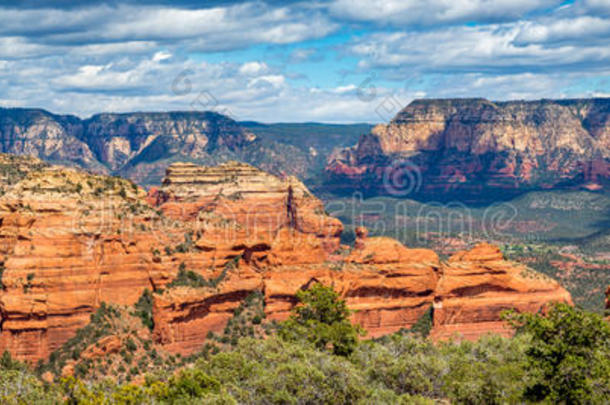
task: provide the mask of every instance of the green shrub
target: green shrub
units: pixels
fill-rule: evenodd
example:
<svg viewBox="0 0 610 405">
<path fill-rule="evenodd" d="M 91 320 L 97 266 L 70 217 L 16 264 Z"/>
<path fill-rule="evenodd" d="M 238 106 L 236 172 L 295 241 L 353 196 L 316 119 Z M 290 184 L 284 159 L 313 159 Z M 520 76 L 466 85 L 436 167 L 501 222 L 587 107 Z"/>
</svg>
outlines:
<svg viewBox="0 0 610 405">
<path fill-rule="evenodd" d="M 228 272 L 237 267 L 241 256 L 237 256 L 237 257 L 228 262 L 221 272 L 219 276 L 210 280 L 205 279 L 204 277 L 197 273 L 186 269 L 186 265 L 183 263 L 180 264 L 177 277 L 170 283 L 166 286 L 169 288 L 180 286 L 185 286 L 195 288 L 208 287 L 215 288 L 225 279 Z"/>
<path fill-rule="evenodd" d="M 126 349 L 130 352 L 134 352 L 136 349 L 137 351 L 137 346 L 135 342 L 130 338 L 128 338 L 126 342 Z"/>
<path fill-rule="evenodd" d="M 193 242 L 192 238 L 193 234 L 192 232 L 188 232 L 184 234 L 184 242 L 179 244 L 175 247 L 175 251 L 179 253 L 187 253 L 191 250 L 193 246 Z"/>
<path fill-rule="evenodd" d="M 171 288 L 181 286 L 185 286 L 195 288 L 207 287 L 211 285 L 204 277 L 199 274 L 189 270 L 185 270 L 181 265 L 177 277 L 172 282 L 167 285 L 167 288 Z"/>
<path fill-rule="evenodd" d="M 544 316 L 526 313 L 522 314 L 509 313 L 506 316 L 517 329 L 518 333 L 531 336 L 532 341 L 526 352 L 531 378 L 526 384 L 525 398 L 530 401 L 542 401 L 576 403 L 605 403 L 610 397 L 610 326 L 600 315 L 583 311 L 566 304 L 553 304 Z"/>
<path fill-rule="evenodd" d="M 353 351 L 358 343 L 358 337 L 364 333 L 359 326 L 352 325 L 349 319 L 350 313 L 344 300 L 340 300 L 338 294 L 330 287 L 326 287 L 316 282 L 312 287 L 304 291 L 298 291 L 296 295 L 301 304 L 294 307 L 292 316 L 279 327 L 280 337 L 287 340 L 295 340 L 306 339 L 319 349 L 325 349 L 330 346 L 334 354 L 347 356 Z"/>
<path fill-rule="evenodd" d="M 433 326 L 433 309 L 431 305 L 426 311 L 410 329 L 410 332 L 419 334 L 423 337 L 427 337 L 429 334 Z"/>
<path fill-rule="evenodd" d="M 134 306 L 135 310 L 133 314 L 141 319 L 143 325 L 153 331 L 154 326 L 154 322 L 152 313 L 153 301 L 153 297 L 151 292 L 149 289 L 145 289 L 140 297 Z"/>
<path fill-rule="evenodd" d="M 318 351 L 309 345 L 303 345 L 297 342 L 292 343 L 275 338 L 260 340 L 246 338 L 239 341 L 236 349 L 230 352 L 222 352 L 213 356 L 208 360 L 200 360 L 195 366 L 208 375 L 223 383 L 229 393 L 240 403 L 320 403 L 347 404 L 365 400 L 367 396 L 366 381 L 364 375 L 345 358 Z"/>
</svg>

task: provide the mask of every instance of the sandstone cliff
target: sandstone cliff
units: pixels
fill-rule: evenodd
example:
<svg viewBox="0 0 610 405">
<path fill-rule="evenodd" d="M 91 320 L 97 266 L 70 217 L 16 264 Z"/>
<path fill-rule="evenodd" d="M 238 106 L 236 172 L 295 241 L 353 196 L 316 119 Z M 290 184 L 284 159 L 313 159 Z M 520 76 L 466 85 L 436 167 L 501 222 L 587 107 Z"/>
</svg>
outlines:
<svg viewBox="0 0 610 405">
<path fill-rule="evenodd" d="M 29 172 L 24 179 L 12 186 L 0 199 L 0 254 L 2 258 L 2 291 L 0 295 L 0 350 L 7 349 L 19 358 L 34 360 L 45 358 L 88 322 L 90 313 L 104 301 L 125 304 L 134 304 L 143 288 L 151 286 L 151 281 L 170 277 L 153 259 L 152 249 L 158 242 L 148 229 L 155 212 L 141 203 L 145 196 L 144 191 L 122 179 L 89 175 L 72 169 L 48 167 Z"/>
<path fill-rule="evenodd" d="M 501 320 L 501 312 L 512 309 L 522 312 L 536 312 L 541 309 L 541 303 L 558 301 L 572 303 L 570 295 L 555 281 L 522 265 L 504 260 L 503 256 L 498 247 L 484 243 L 478 245 L 471 250 L 455 253 L 441 269 L 441 276 L 436 288 L 433 309 L 433 323 L 432 338 L 441 339 L 453 337 L 476 338 L 483 332 L 494 332 L 507 335 L 511 332 Z"/>
<path fill-rule="evenodd" d="M 492 190 L 507 194 L 525 190 L 558 187 L 583 186 L 598 190 L 610 177 L 610 99 L 491 102 L 483 99 L 448 99 L 444 100 L 416 100 L 398 113 L 388 125 L 378 125 L 368 134 L 362 136 L 355 147 L 339 151 L 330 157 L 327 171 L 334 186 L 349 181 L 352 187 L 363 189 L 373 193 L 397 195 L 428 195 L 451 196 L 462 194 L 468 197 Z"/>
<path fill-rule="evenodd" d="M 235 121 L 223 115 L 211 112 L 171 112 L 162 113 L 98 114 L 83 122 L 84 128 L 82 138 L 91 148 L 100 162 L 104 162 L 112 172 L 121 174 L 141 184 L 158 183 L 163 176 L 166 168 L 176 158 L 208 163 L 218 163 L 228 159 L 241 157 L 245 148 L 256 147 L 256 136 L 240 127 Z"/>
<path fill-rule="evenodd" d="M 435 252 L 425 249 L 409 249 L 389 237 L 368 237 L 366 229 L 358 228 L 354 248 L 339 247 L 340 222 L 322 215 L 320 203 L 295 179 L 280 180 L 242 164 L 230 164 L 234 177 L 226 175 L 228 166 L 202 168 L 187 163 L 170 167 L 162 188 L 151 193 L 152 203 L 160 206 L 168 217 L 194 219 L 202 209 L 215 213 L 216 221 L 205 221 L 211 240 L 204 233 L 196 245 L 214 254 L 215 260 L 226 267 L 230 258 L 239 253 L 237 266 L 232 266 L 218 285 L 170 287 L 154 297 L 155 338 L 167 348 L 187 354 L 197 349 L 210 332 L 221 332 L 244 298 L 257 291 L 262 291 L 265 302 L 264 310 L 268 320 L 285 320 L 296 303 L 295 292 L 317 282 L 333 286 L 354 312 L 353 319 L 367 330 L 369 338 L 411 327 L 434 304 L 434 338 L 460 337 L 475 338 L 489 331 L 506 333 L 500 318 L 501 311 L 510 308 L 535 312 L 549 301 L 571 301 L 570 296 L 558 283 L 517 264 L 505 261 L 497 248 L 485 245 L 454 256 L 448 263 L 441 263 Z M 226 242 L 227 231 L 219 232 L 220 223 L 231 224 L 231 244 Z M 245 207 L 257 207 L 249 211 Z"/>
<path fill-rule="evenodd" d="M 90 314 L 103 302 L 132 305 L 145 289 L 158 290 L 175 278 L 181 266 L 194 270 L 207 278 L 219 277 L 226 265 L 242 258 L 268 263 L 320 255 L 336 249 L 342 227 L 339 221 L 325 215 L 320 201 L 311 196 L 302 184 L 293 178 L 281 180 L 246 165 L 233 163 L 209 169 L 210 175 L 195 176 L 207 192 L 189 196 L 188 171 L 196 172 L 200 168 L 187 164 L 176 164 L 170 169 L 167 184 L 147 198 L 156 202 L 150 205 L 143 190 L 123 179 L 95 175 L 55 166 L 21 164 L 24 159 L 16 159 L 17 166 L 8 171 L 4 194 L 0 199 L 0 253 L 2 260 L 0 303 L 0 351 L 7 349 L 19 358 L 33 360 L 45 358 L 88 322 Z M 10 164 L 15 158 L 4 157 Z M 295 234 L 283 239 L 284 233 Z"/>
<path fill-rule="evenodd" d="M 124 179 L 87 174 L 81 171 L 36 163 L 28 165 L 18 158 L 18 175 L 10 174 L 0 198 L 0 253 L 2 260 L 0 303 L 0 351 L 7 349 L 18 358 L 33 361 L 46 358 L 89 322 L 90 314 L 104 302 L 126 305 L 134 305 L 146 287 L 153 292 L 154 341 L 168 351 L 187 354 L 198 350 L 211 332 L 221 332 L 243 300 L 255 292 L 264 298 L 264 312 L 268 320 L 284 320 L 296 302 L 295 292 L 317 282 L 332 285 L 355 311 L 353 318 L 374 337 L 412 326 L 434 304 L 434 335 L 442 338 L 457 331 L 470 339 L 488 331 L 498 331 L 499 311 L 510 307 L 533 312 L 549 301 L 570 301 L 569 294 L 553 280 L 542 278 L 526 268 L 502 260 L 496 248 L 485 246 L 453 256 L 448 263 L 442 263 L 434 252 L 426 249 L 409 249 L 389 237 L 368 237 L 366 229 L 359 229 L 354 247 L 340 246 L 341 222 L 325 214 L 323 204 L 295 177 L 275 177 L 246 164 L 233 162 L 213 167 L 203 167 L 188 163 L 175 163 L 168 168 L 164 184 L 148 193 Z"/>
</svg>

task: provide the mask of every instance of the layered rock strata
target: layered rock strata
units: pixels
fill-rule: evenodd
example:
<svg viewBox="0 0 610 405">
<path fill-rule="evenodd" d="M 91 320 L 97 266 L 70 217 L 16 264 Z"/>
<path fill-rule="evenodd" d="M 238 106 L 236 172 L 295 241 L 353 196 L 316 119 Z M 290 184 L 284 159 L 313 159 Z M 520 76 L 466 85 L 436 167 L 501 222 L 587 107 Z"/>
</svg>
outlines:
<svg viewBox="0 0 610 405">
<path fill-rule="evenodd" d="M 311 257 L 323 256 L 336 249 L 342 227 L 339 221 L 324 214 L 323 206 L 295 179 L 282 180 L 245 165 L 233 163 L 210 169 L 210 175 L 201 176 L 204 193 L 189 196 L 189 185 L 176 183 L 200 169 L 193 165 L 175 164 L 169 172 L 167 184 L 147 197 L 144 191 L 128 181 L 117 178 L 93 175 L 67 168 L 30 165 L 33 169 L 29 172 L 19 159 L 19 170 L 12 168 L 4 185 L 5 194 L 0 197 L 0 249 L 2 270 L 0 298 L 0 351 L 8 350 L 18 358 L 34 361 L 45 358 L 89 322 L 89 315 L 103 302 L 131 305 L 136 302 L 144 289 L 159 290 L 175 278 L 181 268 L 192 270 L 209 279 L 220 277 L 227 264 L 242 261 L 270 264 L 285 261 L 312 261 Z M 210 182 L 216 187 L 207 188 Z"/>
<path fill-rule="evenodd" d="M 325 214 L 323 205 L 296 178 L 277 178 L 245 164 L 233 162 L 214 167 L 202 167 L 187 163 L 176 163 L 169 167 L 164 184 L 148 193 L 123 179 L 92 175 L 72 169 L 19 162 L 23 170 L 2 185 L 6 191 L 0 198 L 0 252 L 2 259 L 0 302 L 0 351 L 8 350 L 18 358 L 34 362 L 50 355 L 89 321 L 90 314 L 103 302 L 134 305 L 146 287 L 153 291 L 154 341 L 170 351 L 186 354 L 200 349 L 210 332 L 221 332 L 242 301 L 255 291 L 263 295 L 267 320 L 284 320 L 296 302 L 296 292 L 318 282 L 333 286 L 354 312 L 353 321 L 364 326 L 370 338 L 410 327 L 433 306 L 434 336 L 442 338 L 456 331 L 469 339 L 498 329 L 499 314 L 503 308 L 536 311 L 548 301 L 569 301 L 569 294 L 554 281 L 533 276 L 531 270 L 503 260 L 497 249 L 486 245 L 454 256 L 444 264 L 432 250 L 408 248 L 388 237 L 368 237 L 366 229 L 358 229 L 354 248 L 340 245 L 341 222 Z"/>
<path fill-rule="evenodd" d="M 362 136 L 356 146 L 339 151 L 330 157 L 327 171 L 334 187 L 343 184 L 373 193 L 404 196 L 421 194 L 443 196 L 459 194 L 482 197 L 482 191 L 510 194 L 524 190 L 580 186 L 595 189 L 602 188 L 610 177 L 610 99 L 491 102 L 483 99 L 457 99 L 435 100 L 415 100 L 396 115 L 388 125 L 378 125 L 368 134 Z"/>
<path fill-rule="evenodd" d="M 572 303 L 570 294 L 555 281 L 520 264 L 506 261 L 497 246 L 483 243 L 475 246 L 472 250 L 457 252 L 442 266 L 440 279 L 436 287 L 433 309 L 433 324 L 432 337 L 436 339 L 444 339 L 453 337 L 473 339 L 488 331 L 508 335 L 512 332 L 501 320 L 502 312 L 511 309 L 521 312 L 538 312 L 546 302 L 563 302 Z"/>
<path fill-rule="evenodd" d="M 90 314 L 103 302 L 134 304 L 143 289 L 171 277 L 170 267 L 154 261 L 153 249 L 160 241 L 149 231 L 155 214 L 152 209 L 141 204 L 145 196 L 145 192 L 127 181 L 115 178 L 93 176 L 71 169 L 49 167 L 38 171 L 32 171 L 22 180 L 13 186 L 0 198 L 0 250 L 2 270 L 0 300 L 0 351 L 8 350 L 19 359 L 37 360 L 45 358 L 88 323 Z"/>
</svg>

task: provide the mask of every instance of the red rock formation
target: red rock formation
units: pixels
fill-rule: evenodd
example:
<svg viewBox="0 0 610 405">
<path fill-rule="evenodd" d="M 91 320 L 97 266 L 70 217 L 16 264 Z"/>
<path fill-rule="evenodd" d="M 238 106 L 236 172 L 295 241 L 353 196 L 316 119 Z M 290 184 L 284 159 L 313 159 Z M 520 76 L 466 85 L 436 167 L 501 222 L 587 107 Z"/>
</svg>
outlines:
<svg viewBox="0 0 610 405">
<path fill-rule="evenodd" d="M 243 269 L 237 269 L 218 288 L 206 287 L 200 288 L 178 287 L 168 290 L 160 295 L 155 295 L 153 312 L 155 325 L 154 336 L 155 341 L 163 345 L 166 350 L 183 354 L 189 354 L 199 350 L 207 338 L 209 332 L 222 332 L 234 311 L 249 294 L 262 289 L 262 280 L 259 274 Z"/>
<path fill-rule="evenodd" d="M 331 263 L 278 265 L 263 269 L 257 267 L 253 270 L 246 262 L 216 289 L 206 287 L 202 288 L 177 287 L 155 297 L 155 338 L 168 350 L 188 354 L 200 348 L 209 331 L 221 332 L 236 309 L 246 296 L 256 291 L 263 291 L 265 299 L 265 311 L 268 320 L 286 320 L 296 302 L 295 292 L 317 282 L 333 286 L 354 312 L 352 321 L 361 324 L 368 332 L 368 337 L 376 337 L 413 325 L 432 303 L 438 259 L 432 251 L 428 253 L 428 262 L 418 260 L 422 252 L 413 252 L 403 247 L 398 254 L 390 254 L 384 261 L 364 263 L 357 254 L 343 262 Z M 383 243 L 377 243 L 376 247 L 383 247 Z M 391 250 L 397 246 L 387 246 Z"/>
<path fill-rule="evenodd" d="M 167 184 L 156 193 L 158 208 L 148 204 L 144 192 L 125 180 L 91 175 L 71 169 L 43 167 L 31 172 L 24 171 L 20 183 L 5 186 L 6 192 L 0 199 L 0 253 L 3 258 L 2 283 L 4 287 L 0 294 L 0 351 L 8 349 L 15 357 L 34 361 L 45 358 L 88 323 L 90 314 L 103 302 L 130 305 L 136 302 L 144 288 L 159 289 L 174 278 L 180 265 L 210 278 L 218 277 L 225 265 L 239 257 L 262 263 L 293 262 L 298 256 L 301 262 L 314 254 L 319 261 L 338 247 L 341 222 L 325 215 L 321 204 L 295 179 L 280 180 L 246 165 L 230 164 L 209 171 L 214 175 L 206 179 L 215 185 L 194 196 L 188 196 L 188 186 L 181 187 L 178 173 L 196 170 L 194 166 L 175 164 L 169 172 Z"/>
<path fill-rule="evenodd" d="M 507 335 L 512 331 L 501 321 L 501 312 L 512 308 L 520 312 L 538 312 L 547 302 L 563 302 L 572 303 L 570 294 L 555 281 L 522 265 L 504 260 L 503 256 L 498 247 L 483 243 L 468 251 L 462 251 L 453 255 L 441 270 L 441 276 L 436 287 L 433 310 L 433 319 L 434 325 L 431 336 L 435 339 L 443 339 L 453 337 L 471 339 L 479 337 L 482 333 L 495 332 Z"/>
<path fill-rule="evenodd" d="M 81 353 L 81 358 L 86 359 L 92 359 L 101 358 L 113 353 L 117 353 L 123 348 L 123 344 L 122 340 L 119 336 L 115 335 L 110 335 L 102 338 L 97 342 L 86 349 Z"/>
<path fill-rule="evenodd" d="M 415 323 L 432 302 L 433 292 L 436 282 L 436 272 L 439 266 L 438 256 L 433 252 L 421 249 L 408 249 L 392 239 L 386 238 L 369 238 L 362 249 L 356 249 L 344 259 L 333 263 L 307 267 L 298 266 L 284 266 L 264 274 L 265 294 L 267 305 L 265 310 L 271 319 L 285 319 L 296 302 L 295 292 L 306 287 L 313 282 L 320 282 L 326 285 L 332 285 L 352 310 L 356 311 L 353 315 L 353 321 L 363 326 L 368 332 L 369 337 L 379 336 L 410 326 Z"/>
<path fill-rule="evenodd" d="M 610 310 L 610 284 L 606 290 L 606 310 Z"/>
<path fill-rule="evenodd" d="M 136 302 L 144 288 L 154 289 L 154 340 L 168 350 L 188 354 L 200 348 L 210 331 L 220 332 L 245 297 L 258 290 L 264 294 L 267 319 L 285 319 L 296 302 L 295 293 L 314 282 L 332 285 L 354 310 L 353 321 L 362 325 L 372 338 L 413 325 L 434 302 L 435 336 L 445 336 L 451 327 L 472 336 L 497 328 L 500 309 L 536 310 L 548 300 L 569 300 L 569 295 L 552 280 L 530 277 L 530 270 L 502 260 L 497 249 L 487 246 L 454 255 L 448 264 L 441 264 L 436 253 L 425 249 L 409 249 L 389 237 L 369 237 L 366 228 L 359 229 L 353 250 L 338 249 L 343 224 L 325 214 L 323 205 L 295 178 L 280 179 L 243 164 L 230 163 L 215 167 L 200 167 L 190 164 L 172 164 L 162 186 L 146 195 L 142 190 L 121 179 L 90 175 L 70 169 L 43 166 L 23 171 L 15 184 L 3 184 L 5 193 L 0 199 L 0 253 L 3 258 L 2 290 L 0 294 L 0 351 L 7 349 L 18 358 L 33 361 L 45 358 L 88 322 L 90 314 L 103 302 L 130 305 Z M 179 286 L 165 287 L 181 270 L 193 272 L 210 281 L 197 287 Z M 98 350 L 91 348 L 89 355 L 98 356 Z M 103 350 L 114 350 L 115 341 Z"/>
<path fill-rule="evenodd" d="M 199 348 L 208 331 L 220 332 L 243 297 L 261 287 L 264 293 L 268 320 L 285 320 L 296 303 L 295 292 L 317 282 L 333 287 L 354 311 L 352 321 L 364 327 L 369 338 L 376 337 L 410 327 L 433 305 L 433 339 L 461 338 L 475 339 L 488 332 L 508 335 L 512 332 L 501 319 L 501 312 L 508 309 L 536 312 L 549 302 L 559 301 L 571 303 L 570 295 L 554 281 L 525 267 L 504 260 L 498 247 L 482 244 L 469 251 L 457 253 L 445 264 L 441 265 L 435 252 L 424 249 L 408 249 L 389 238 L 369 238 L 342 260 L 331 263 L 275 266 L 249 273 L 250 277 L 243 289 L 236 289 L 234 278 L 216 292 L 188 289 L 166 294 L 156 299 L 155 309 L 158 338 L 168 349 L 187 354 Z"/>
<path fill-rule="evenodd" d="M 158 236 L 150 232 L 152 220 L 156 215 L 152 209 L 141 204 L 145 193 L 125 180 L 93 176 L 70 169 L 46 168 L 39 171 L 29 173 L 25 179 L 13 186 L 0 198 L 0 251 L 3 269 L 2 281 L 3 290 L 0 294 L 0 310 L 1 318 L 0 351 L 7 349 L 19 359 L 37 360 L 48 356 L 50 352 L 58 348 L 80 328 L 88 323 L 90 314 L 102 301 L 123 304 L 134 304 L 144 288 L 169 281 L 179 264 L 154 262 L 153 250 L 160 242 Z"/>
</svg>

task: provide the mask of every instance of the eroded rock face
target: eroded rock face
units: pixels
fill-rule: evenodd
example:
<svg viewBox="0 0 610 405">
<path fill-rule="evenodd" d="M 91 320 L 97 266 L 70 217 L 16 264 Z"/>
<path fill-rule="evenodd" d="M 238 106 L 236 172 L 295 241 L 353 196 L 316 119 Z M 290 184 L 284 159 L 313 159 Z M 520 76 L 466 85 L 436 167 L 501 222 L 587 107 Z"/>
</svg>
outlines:
<svg viewBox="0 0 610 405">
<path fill-rule="evenodd" d="M 2 259 L 2 290 L 0 294 L 0 351 L 7 349 L 18 358 L 34 362 L 47 357 L 89 322 L 90 314 L 104 302 L 132 306 L 146 288 L 153 290 L 154 341 L 168 350 L 185 354 L 194 352 L 204 344 L 209 332 L 220 332 L 244 299 L 254 292 L 263 293 L 267 319 L 285 320 L 296 303 L 295 292 L 317 282 L 333 286 L 354 312 L 353 321 L 363 325 L 371 338 L 412 326 L 434 303 L 435 336 L 444 337 L 452 327 L 470 338 L 497 328 L 500 310 L 509 307 L 534 311 L 550 300 L 569 300 L 569 295 L 555 281 L 534 277 L 529 269 L 504 261 L 496 247 L 484 246 L 454 255 L 448 263 L 441 263 L 435 252 L 425 249 L 409 249 L 391 238 L 369 236 L 366 228 L 358 229 L 354 249 L 339 245 L 342 222 L 325 214 L 323 205 L 296 178 L 277 178 L 245 164 L 231 162 L 213 168 L 178 162 L 169 167 L 164 184 L 148 193 L 125 180 L 88 174 L 76 170 L 17 161 L 22 169 L 8 176 L 17 181 L 1 184 L 5 193 L 0 197 L 0 252 Z M 116 351 L 117 340 L 109 341 L 104 350 Z M 93 347 L 88 355 L 101 355 Z M 184 282 L 174 283 L 188 274 Z"/>
<path fill-rule="evenodd" d="M 230 162 L 214 167 L 203 167 L 192 164 L 177 163 L 169 167 L 162 188 L 154 191 L 155 202 L 168 218 L 195 223 L 200 237 L 194 244 L 201 250 L 214 252 L 214 257 L 222 261 L 241 255 L 247 260 L 267 264 L 280 264 L 284 259 L 291 263 L 304 263 L 310 260 L 318 261 L 337 249 L 343 227 L 340 221 L 327 215 L 321 201 L 314 197 L 300 181 L 293 177 L 281 179 L 261 171 L 247 164 L 235 162 Z"/>
<path fill-rule="evenodd" d="M 512 333 L 501 320 L 501 313 L 506 310 L 514 309 L 520 312 L 537 312 L 547 302 L 564 302 L 572 304 L 571 295 L 555 281 L 522 265 L 504 260 L 503 256 L 498 247 L 484 243 L 478 245 L 469 251 L 456 252 L 441 269 L 441 275 L 435 291 L 432 338 L 443 339 L 454 337 L 472 339 L 479 337 L 482 333 L 493 332 L 507 335 Z"/>
<path fill-rule="evenodd" d="M 304 268 L 292 266 L 282 266 L 264 274 L 264 289 L 267 305 L 265 309 L 271 319 L 285 319 L 296 302 L 295 295 L 296 291 L 307 288 L 313 281 L 333 286 L 354 312 L 352 320 L 363 326 L 368 332 L 368 337 L 376 337 L 413 325 L 428 308 L 432 301 L 439 265 L 439 258 L 433 251 L 422 249 L 408 249 L 393 239 L 378 237 L 360 241 L 360 248 L 356 248 L 347 256 L 338 258 L 330 263 L 322 263 Z"/>
<path fill-rule="evenodd" d="M 363 135 L 355 147 L 338 152 L 330 158 L 327 171 L 334 183 L 351 182 L 351 186 L 382 194 L 416 193 L 448 196 L 447 192 L 477 194 L 485 190 L 515 191 L 555 187 L 576 186 L 598 189 L 610 178 L 610 99 L 568 100 L 555 101 L 547 100 L 527 102 L 492 102 L 482 99 L 450 99 L 446 100 L 416 100 L 404 109 L 388 124 L 375 127 L 370 134 Z"/>
<path fill-rule="evenodd" d="M 369 125 L 332 127 L 324 125 L 265 125 L 254 123 L 239 123 L 227 116 L 210 111 L 146 112 L 97 114 L 84 120 L 74 116 L 54 114 L 41 109 L 13 108 L 0 108 L 0 152 L 35 156 L 51 163 L 67 164 L 100 173 L 118 175 L 132 180 L 141 185 L 150 186 L 158 185 L 164 177 L 166 168 L 174 161 L 189 161 L 207 165 L 214 165 L 232 160 L 238 160 L 251 163 L 266 171 L 278 174 L 288 173 L 303 178 L 315 176 L 322 172 L 327 156 L 336 145 L 346 146 L 356 141 L 354 133 L 361 127 L 363 131 L 368 131 Z M 199 94 L 201 106 L 213 100 L 205 99 L 209 95 Z M 307 133 L 308 141 L 303 141 L 302 133 Z"/>
<path fill-rule="evenodd" d="M 264 310 L 268 320 L 286 320 L 296 302 L 296 292 L 307 288 L 313 283 L 332 285 L 354 312 L 352 321 L 361 325 L 368 331 L 367 337 L 377 337 L 413 325 L 432 303 L 439 261 L 434 252 L 408 249 L 384 238 L 378 241 L 371 237 L 372 249 L 387 248 L 390 253 L 378 262 L 368 259 L 368 250 L 353 253 L 339 260 L 326 262 L 323 255 L 319 256 L 316 264 L 309 258 L 304 262 L 286 263 L 262 267 L 256 262 L 243 261 L 218 288 L 195 288 L 177 287 L 155 297 L 155 335 L 157 340 L 170 350 L 188 354 L 199 349 L 210 331 L 217 333 L 222 331 L 235 310 L 248 295 L 260 290 L 264 294 L 265 306 Z"/>
<path fill-rule="evenodd" d="M 0 253 L 2 260 L 2 290 L 0 294 L 0 351 L 7 349 L 18 358 L 35 361 L 46 357 L 73 335 L 75 331 L 88 323 L 90 314 L 104 301 L 122 304 L 134 304 L 143 289 L 170 279 L 172 267 L 154 261 L 153 249 L 160 241 L 150 231 L 155 212 L 141 203 L 145 196 L 144 191 L 125 180 L 91 175 L 71 169 L 47 167 L 28 173 L 24 179 L 9 188 L 0 199 Z"/>
<path fill-rule="evenodd" d="M 241 128 L 235 121 L 223 115 L 212 112 L 171 112 L 161 113 L 98 114 L 85 121 L 83 138 L 89 145 L 100 161 L 108 165 L 112 171 L 128 177 L 141 184 L 160 181 L 169 163 L 166 159 L 177 156 L 198 161 L 215 162 L 226 160 L 226 156 L 238 157 L 242 150 L 252 145 L 256 138 L 254 134 Z"/>
<path fill-rule="evenodd" d="M 507 308 L 536 311 L 548 301 L 570 301 L 570 295 L 555 282 L 537 275 L 531 270 L 503 260 L 501 253 L 496 247 L 484 245 L 455 255 L 448 263 L 441 263 L 435 252 L 425 249 L 408 249 L 397 241 L 387 237 L 369 237 L 366 228 L 358 228 L 354 248 L 348 251 L 339 245 L 340 224 L 329 218 L 315 218 L 319 202 L 308 195 L 305 189 L 293 180 L 271 179 L 246 165 L 232 163 L 227 166 L 242 174 L 235 178 L 225 176 L 226 168 L 202 168 L 191 165 L 175 165 L 169 169 L 163 188 L 151 194 L 168 216 L 194 219 L 222 195 L 235 196 L 228 201 L 241 201 L 246 208 L 260 201 L 253 222 L 248 214 L 225 201 L 214 206 L 214 213 L 233 224 L 241 246 L 245 247 L 237 268 L 217 287 L 171 289 L 155 297 L 155 337 L 171 350 L 187 354 L 199 348 L 210 332 L 221 332 L 237 307 L 250 294 L 260 290 L 264 294 L 266 316 L 270 320 L 285 320 L 296 303 L 296 292 L 318 282 L 333 286 L 354 312 L 353 319 L 367 330 L 369 337 L 375 337 L 412 326 L 432 306 L 446 305 L 446 310 L 432 313 L 435 317 L 434 338 L 444 338 L 463 331 L 459 337 L 474 338 L 489 332 L 508 333 L 500 319 L 500 312 Z M 198 246 L 217 253 L 219 258 L 227 258 L 237 249 L 223 244 L 223 238 L 206 239 L 205 233 Z M 459 301 L 464 308 L 463 318 L 458 317 L 449 309 Z M 478 277 L 458 277 L 460 268 L 467 275 L 473 271 Z M 253 223 L 265 224 L 264 231 L 247 225 Z M 297 207 L 298 215 L 292 216 L 290 207 Z M 530 277 L 541 277 L 538 281 L 530 283 Z M 517 306 L 509 305 L 517 298 Z M 273 241 L 264 242 L 270 235 Z M 497 306 L 487 308 L 490 303 Z"/>
<path fill-rule="evenodd" d="M 196 166 L 176 164 L 169 172 L 166 183 L 156 194 L 160 200 L 151 205 L 144 191 L 126 180 L 88 174 L 76 170 L 35 164 L 26 168 L 19 159 L 20 170 L 12 169 L 7 177 L 17 182 L 3 185 L 5 193 L 0 199 L 0 254 L 2 258 L 2 290 L 0 294 L 0 351 L 7 349 L 18 358 L 36 361 L 46 357 L 88 323 L 90 314 L 103 302 L 130 305 L 135 303 L 145 287 L 156 291 L 175 278 L 181 267 L 194 271 L 209 279 L 219 277 L 227 263 L 242 260 L 256 261 L 262 265 L 300 258 L 305 263 L 312 254 L 322 258 L 337 247 L 342 226 L 339 221 L 324 214 L 321 204 L 295 179 L 280 180 L 246 165 L 228 164 L 211 177 L 193 177 L 195 182 L 207 178 L 218 187 L 194 196 L 188 194 L 189 182 L 184 176 L 188 169 L 197 170 Z M 252 188 L 241 187 L 245 197 L 221 194 L 243 181 L 243 177 L 261 182 Z"/>
<path fill-rule="evenodd" d="M 234 150 L 244 146 L 253 140 L 253 136 L 242 129 L 233 121 L 221 115 L 210 112 L 196 113 L 178 112 L 170 113 L 149 113 L 103 114 L 96 115 L 85 122 L 86 132 L 84 136 L 88 139 L 100 161 L 106 162 L 113 171 L 119 169 L 139 154 L 168 154 L 177 153 L 197 159 L 205 157 L 210 150 L 225 148 Z M 156 156 L 149 156 L 152 161 Z"/>
<path fill-rule="evenodd" d="M 228 117 L 214 112 L 192 112 L 99 114 L 85 120 L 69 115 L 56 115 L 44 110 L 15 108 L 11 109 L 0 108 L 0 152 L 32 156 L 54 163 L 68 164 L 105 174 L 112 173 L 127 177 L 140 184 L 158 184 L 172 160 L 179 158 L 213 164 L 232 159 L 247 160 L 250 149 L 262 156 L 266 153 L 257 141 L 256 136 Z"/>
<path fill-rule="evenodd" d="M 91 359 L 102 358 L 110 354 L 119 352 L 123 347 L 124 345 L 121 338 L 116 335 L 110 335 L 102 338 L 94 344 L 88 347 L 80 354 L 83 359 Z"/>
<path fill-rule="evenodd" d="M 198 288 L 177 287 L 155 296 L 155 338 L 172 350 L 188 353 L 200 347 L 209 332 L 221 332 L 235 310 L 250 293 L 264 290 L 264 273 L 285 266 L 306 266 L 324 263 L 339 246 L 339 238 L 343 228 L 341 222 L 325 214 L 323 204 L 309 192 L 303 184 L 293 177 L 282 179 L 260 171 L 244 163 L 231 162 L 215 167 L 204 167 L 182 163 L 170 165 L 162 187 L 151 192 L 148 199 L 168 218 L 193 224 L 197 238 L 192 244 L 205 258 L 205 263 L 191 263 L 187 268 L 202 274 L 206 279 L 223 278 L 217 286 Z"/>
</svg>

